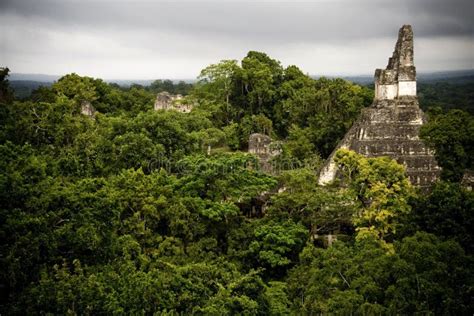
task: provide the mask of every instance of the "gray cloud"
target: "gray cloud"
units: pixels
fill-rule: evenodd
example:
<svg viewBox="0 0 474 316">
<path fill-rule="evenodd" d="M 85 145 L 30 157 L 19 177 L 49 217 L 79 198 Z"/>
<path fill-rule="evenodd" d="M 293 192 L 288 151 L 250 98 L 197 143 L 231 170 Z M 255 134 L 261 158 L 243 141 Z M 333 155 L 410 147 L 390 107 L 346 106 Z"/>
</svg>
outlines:
<svg viewBox="0 0 474 316">
<path fill-rule="evenodd" d="M 415 32 L 418 59 L 426 71 L 443 69 L 474 68 L 474 23 L 472 18 L 474 6 L 471 0 L 442 1 L 438 0 L 361 1 L 347 0 L 324 0 L 307 2 L 229 1 L 217 2 L 183 1 L 176 2 L 128 1 L 15 1 L 8 0 L 0 2 L 0 26 L 2 30 L 1 59 L 7 61 L 9 67 L 18 72 L 58 72 L 77 71 L 104 77 L 118 76 L 127 77 L 195 77 L 201 68 L 212 62 L 229 58 L 239 59 L 250 49 L 266 51 L 286 64 L 298 64 L 308 73 L 372 73 L 374 66 L 383 66 L 394 45 L 398 29 L 403 24 L 412 24 Z M 452 56 L 444 56 L 448 49 Z"/>
</svg>

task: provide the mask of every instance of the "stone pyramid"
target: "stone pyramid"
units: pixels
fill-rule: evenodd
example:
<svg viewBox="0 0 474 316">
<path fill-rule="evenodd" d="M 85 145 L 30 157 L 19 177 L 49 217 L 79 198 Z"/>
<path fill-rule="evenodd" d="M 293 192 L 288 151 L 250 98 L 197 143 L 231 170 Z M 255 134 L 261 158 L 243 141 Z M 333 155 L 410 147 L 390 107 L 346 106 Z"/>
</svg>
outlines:
<svg viewBox="0 0 474 316">
<path fill-rule="evenodd" d="M 421 187 L 428 187 L 438 178 L 441 171 L 434 157 L 434 152 L 427 147 L 419 138 L 419 129 L 425 121 L 425 116 L 419 106 L 416 90 L 416 69 L 414 65 L 413 34 L 411 25 L 404 25 L 400 30 L 394 52 L 388 63 L 386 69 L 376 69 L 375 74 L 375 97 L 372 105 L 364 110 L 328 159 L 321 171 L 318 182 L 323 185 L 333 181 L 337 176 L 337 167 L 333 159 L 335 152 L 341 148 L 353 150 L 368 157 L 389 156 L 405 166 L 408 177 L 412 184 Z"/>
</svg>

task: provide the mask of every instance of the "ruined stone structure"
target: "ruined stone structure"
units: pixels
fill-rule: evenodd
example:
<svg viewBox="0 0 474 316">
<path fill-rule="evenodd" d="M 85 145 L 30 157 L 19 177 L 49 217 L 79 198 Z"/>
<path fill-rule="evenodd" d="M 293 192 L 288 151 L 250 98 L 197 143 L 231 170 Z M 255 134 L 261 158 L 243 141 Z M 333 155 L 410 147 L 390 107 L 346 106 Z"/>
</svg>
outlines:
<svg viewBox="0 0 474 316">
<path fill-rule="evenodd" d="M 375 96 L 373 104 L 368 108 L 364 109 L 360 116 L 328 159 L 321 171 L 318 182 L 323 185 L 333 181 L 337 175 L 337 167 L 333 159 L 335 152 L 341 148 L 353 150 L 368 157 L 389 156 L 406 167 L 408 177 L 412 184 L 421 187 L 428 187 L 439 177 L 440 171 L 432 151 L 419 139 L 419 129 L 425 121 L 424 113 L 420 110 L 416 92 L 416 71 L 413 58 L 413 34 L 411 26 L 405 24 L 400 30 L 394 52 L 388 63 L 386 69 L 376 69 L 375 74 Z"/>
<path fill-rule="evenodd" d="M 390 58 L 386 69 L 377 69 L 375 72 L 375 100 L 393 100 L 405 96 L 412 97 L 416 97 L 416 69 L 414 65 L 413 34 L 411 27 L 412 26 L 406 25 L 400 29 L 398 39 L 393 54 Z"/>
<path fill-rule="evenodd" d="M 466 171 L 463 176 L 461 183 L 461 185 L 469 191 L 472 191 L 474 186 L 474 171 L 470 170 L 466 170 Z"/>
<path fill-rule="evenodd" d="M 192 109 L 192 105 L 184 103 L 182 95 L 172 95 L 165 91 L 158 94 L 155 101 L 154 108 L 156 110 L 174 110 L 185 113 L 189 113 Z"/>
<path fill-rule="evenodd" d="M 272 171 L 270 160 L 274 157 L 281 153 L 281 148 L 280 143 L 273 141 L 270 136 L 265 135 L 263 134 L 255 133 L 250 135 L 249 140 L 248 152 L 256 155 L 259 159 L 261 167 L 263 170 L 268 172 Z"/>
<path fill-rule="evenodd" d="M 95 110 L 91 103 L 88 101 L 82 101 L 81 104 L 81 114 L 88 116 L 92 118 L 94 118 L 95 114 Z"/>
</svg>

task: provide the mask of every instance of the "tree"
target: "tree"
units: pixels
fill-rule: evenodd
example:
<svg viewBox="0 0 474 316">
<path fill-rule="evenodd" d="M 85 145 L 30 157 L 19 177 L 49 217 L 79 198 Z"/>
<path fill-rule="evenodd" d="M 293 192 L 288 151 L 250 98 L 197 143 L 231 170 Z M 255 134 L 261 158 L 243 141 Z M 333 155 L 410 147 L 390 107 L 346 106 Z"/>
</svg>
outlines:
<svg viewBox="0 0 474 316">
<path fill-rule="evenodd" d="M 233 80 L 235 80 L 236 73 L 240 70 L 236 60 L 222 60 L 220 63 L 211 65 L 202 70 L 198 78 L 200 82 L 201 87 L 205 87 L 207 89 L 201 88 L 200 93 L 211 94 L 217 103 L 224 103 L 225 123 L 228 124 L 231 118 L 231 110 L 230 97 L 233 91 Z"/>
<path fill-rule="evenodd" d="M 267 115 L 271 113 L 276 95 L 276 90 L 282 79 L 282 74 L 283 70 L 279 62 L 270 58 L 265 53 L 250 51 L 242 61 L 242 70 L 240 79 L 242 83 L 243 92 L 248 102 L 248 109 L 251 114 L 258 114 L 262 113 Z"/>
<path fill-rule="evenodd" d="M 6 104 L 12 102 L 14 98 L 13 93 L 9 85 L 9 82 L 7 78 L 9 75 L 10 71 L 8 67 L 0 67 L 0 104 Z"/>
<path fill-rule="evenodd" d="M 292 266 L 296 260 L 298 253 L 303 246 L 307 236 L 307 230 L 301 225 L 290 220 L 280 223 L 276 222 L 260 223 L 255 229 L 253 240 L 249 243 L 248 254 L 257 260 L 257 266 L 261 266 L 267 269 L 268 275 L 275 276 L 279 276 L 283 275 L 285 270 Z"/>
<path fill-rule="evenodd" d="M 335 161 L 339 166 L 354 196 L 360 204 L 360 212 L 356 212 L 353 219 L 359 239 L 371 235 L 381 239 L 393 238 L 399 224 L 400 217 L 409 213 L 411 209 L 408 201 L 409 197 L 413 195 L 414 191 L 405 173 L 404 167 L 388 157 L 372 158 L 367 158 L 352 151 L 341 149 L 335 153 Z"/>
<path fill-rule="evenodd" d="M 210 155 L 212 147 L 218 145 L 222 145 L 224 142 L 225 137 L 225 133 L 221 130 L 216 128 L 208 128 L 210 129 L 202 130 L 200 131 L 195 133 L 194 136 L 198 142 L 200 142 L 204 148 L 203 148 L 207 155 Z"/>
<path fill-rule="evenodd" d="M 291 156 L 297 159 L 302 162 L 306 159 L 312 156 L 315 150 L 315 146 L 311 141 L 311 136 L 309 135 L 310 131 L 308 128 L 304 129 L 300 128 L 296 125 L 292 125 L 289 132 L 288 140 L 286 144 L 287 147 Z"/>
<path fill-rule="evenodd" d="M 251 168 L 256 163 L 255 158 L 248 154 L 238 153 L 226 153 L 208 157 L 200 155 L 186 157 L 179 164 L 182 177 L 180 177 L 180 183 L 182 183 L 182 192 L 186 195 L 193 194 L 216 201 L 231 201 L 235 203 L 249 203 L 251 199 L 256 197 L 264 192 L 271 190 L 276 184 L 276 180 L 269 176 Z"/>
<path fill-rule="evenodd" d="M 437 160 L 442 169 L 442 178 L 449 181 L 460 181 L 465 170 L 473 167 L 474 147 L 471 135 L 474 135 L 474 119 L 469 113 L 459 110 L 451 110 L 446 113 L 432 114 L 428 123 L 421 127 L 420 137 L 430 146 L 434 149 Z"/>
<path fill-rule="evenodd" d="M 402 268 L 397 274 L 395 286 L 387 288 L 387 296 L 390 300 L 386 304 L 393 311 L 409 314 L 416 313 L 449 314 L 447 313 L 460 314 L 468 313 L 474 309 L 472 301 L 472 285 L 474 281 L 472 257 L 468 257 L 457 243 L 451 240 L 442 241 L 434 235 L 419 231 L 415 235 L 405 238 L 400 242 L 395 244 L 395 250 L 401 259 L 400 263 L 393 266 Z"/>
<path fill-rule="evenodd" d="M 95 102 L 98 98 L 98 94 L 92 78 L 88 77 L 82 77 L 74 73 L 61 77 L 53 86 L 52 89 L 59 95 L 65 96 L 70 99 L 74 100 L 79 105 L 85 102 Z"/>
<path fill-rule="evenodd" d="M 271 120 L 263 114 L 257 115 L 247 115 L 243 117 L 240 123 L 240 147 L 245 149 L 248 145 L 249 138 L 251 134 L 255 133 L 259 133 L 267 135 L 273 135 L 273 124 Z"/>
<path fill-rule="evenodd" d="M 471 210 L 474 209 L 474 192 L 466 190 L 457 183 L 443 182 L 439 182 L 434 186 L 429 194 L 420 196 L 412 202 L 413 208 L 412 214 L 406 218 L 405 227 L 412 227 L 411 231 L 423 230 L 445 239 L 453 239 L 463 246 L 466 252 L 473 253 L 474 247 L 474 238 L 472 230 L 469 228 L 474 226 L 474 215 Z"/>
<path fill-rule="evenodd" d="M 333 234 L 344 234 L 351 235 L 353 231 L 353 227 L 351 220 L 354 210 L 353 199 L 346 189 L 327 187 L 320 187 L 313 184 L 317 182 L 314 170 L 307 168 L 303 168 L 284 172 L 279 177 L 280 185 L 286 189 L 284 191 L 272 197 L 268 210 L 268 216 L 279 220 L 280 221 L 291 219 L 304 225 L 309 233 L 311 240 L 314 240 L 318 235 Z"/>
<path fill-rule="evenodd" d="M 418 231 L 414 236 L 407 237 L 395 244 L 392 252 L 387 252 L 385 247 L 373 235 L 358 241 L 353 245 L 339 241 L 335 242 L 332 247 L 325 249 L 316 248 L 311 244 L 307 244 L 300 254 L 300 263 L 289 272 L 288 281 L 288 296 L 292 303 L 293 312 L 308 314 L 418 314 L 441 314 L 453 312 L 457 314 L 468 313 L 473 307 L 470 298 L 471 290 L 469 285 L 473 283 L 472 258 L 466 256 L 458 244 L 451 241 L 442 242 L 436 236 Z"/>
</svg>

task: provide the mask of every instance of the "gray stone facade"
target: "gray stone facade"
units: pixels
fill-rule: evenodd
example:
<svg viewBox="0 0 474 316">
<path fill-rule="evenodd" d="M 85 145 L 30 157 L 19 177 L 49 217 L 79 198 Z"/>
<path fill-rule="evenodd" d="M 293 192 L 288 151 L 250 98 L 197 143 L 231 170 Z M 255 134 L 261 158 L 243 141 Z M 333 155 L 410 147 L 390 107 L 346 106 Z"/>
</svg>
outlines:
<svg viewBox="0 0 474 316">
<path fill-rule="evenodd" d="M 178 94 L 179 95 L 172 95 L 165 91 L 158 94 L 155 101 L 154 108 L 156 110 L 173 110 L 185 113 L 189 113 L 192 109 L 192 105 L 185 103 L 182 96 Z"/>
<path fill-rule="evenodd" d="M 338 169 L 333 159 L 335 152 L 341 148 L 353 150 L 367 157 L 389 156 L 406 167 L 407 175 L 412 184 L 421 187 L 428 187 L 438 179 L 441 170 L 434 157 L 434 152 L 426 146 L 419 138 L 419 129 L 425 121 L 425 115 L 420 108 L 416 94 L 416 71 L 413 60 L 413 35 L 411 26 L 405 25 L 400 30 L 398 40 L 393 54 L 389 61 L 387 68 L 383 70 L 377 69 L 375 73 L 375 96 L 373 104 L 368 108 L 364 109 L 359 117 L 331 155 L 321 170 L 318 181 L 321 186 L 331 182 L 336 178 Z"/>
<path fill-rule="evenodd" d="M 271 137 L 263 134 L 258 133 L 250 134 L 249 141 L 248 152 L 255 155 L 259 158 L 261 168 L 265 171 L 270 172 L 272 171 L 272 167 L 270 161 L 274 157 L 281 153 L 281 144 L 278 142 L 274 142 Z"/>
<path fill-rule="evenodd" d="M 383 100 L 387 99 L 392 100 L 399 97 L 406 96 L 416 96 L 416 69 L 414 65 L 413 33 L 411 26 L 405 25 L 399 30 L 398 40 L 395 46 L 395 50 L 390 58 L 386 69 L 376 69 L 375 74 L 375 100 Z"/>
<path fill-rule="evenodd" d="M 472 191 L 474 186 L 474 171 L 470 170 L 466 170 L 463 176 L 461 183 L 461 185 L 469 191 Z"/>
<path fill-rule="evenodd" d="M 95 110 L 91 103 L 88 101 L 82 101 L 81 104 L 81 114 L 88 116 L 92 118 L 94 118 L 95 114 Z"/>
</svg>

